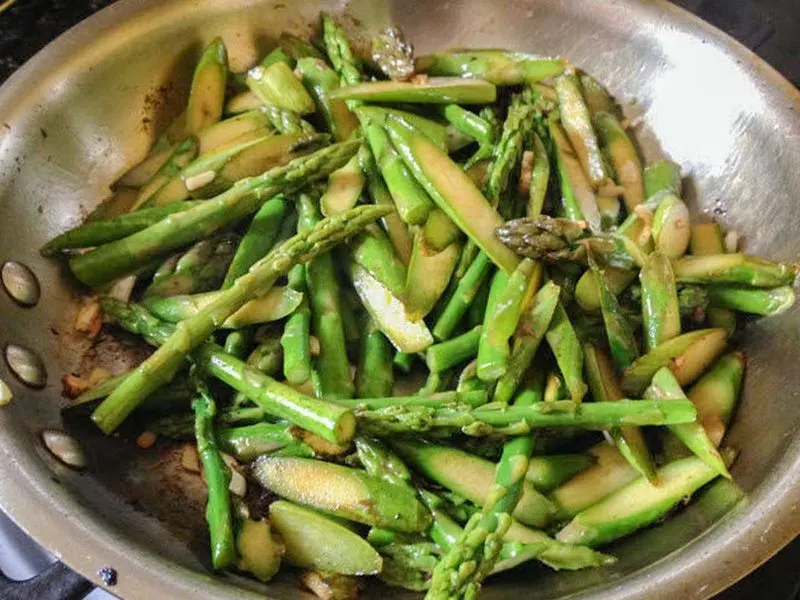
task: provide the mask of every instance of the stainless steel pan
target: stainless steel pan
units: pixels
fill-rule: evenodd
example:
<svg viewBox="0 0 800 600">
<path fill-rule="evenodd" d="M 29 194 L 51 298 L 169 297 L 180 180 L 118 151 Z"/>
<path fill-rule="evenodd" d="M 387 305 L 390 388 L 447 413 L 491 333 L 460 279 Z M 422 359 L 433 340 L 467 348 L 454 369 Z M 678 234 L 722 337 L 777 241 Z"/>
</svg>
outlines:
<svg viewBox="0 0 800 600">
<path fill-rule="evenodd" d="M 168 451 L 135 452 L 126 440 L 105 440 L 81 422 L 62 424 L 59 376 L 97 357 L 112 362 L 124 354 L 108 339 L 93 348 L 70 333 L 77 293 L 58 265 L 37 256 L 41 243 L 75 223 L 108 193 L 107 185 L 145 154 L 159 128 L 181 109 L 197 51 L 215 35 L 224 35 L 234 66 L 244 68 L 268 48 L 283 29 L 306 32 L 321 8 L 345 15 L 345 22 L 371 31 L 391 20 L 402 26 L 421 52 L 449 46 L 500 47 L 567 56 L 606 83 L 627 105 L 628 116 L 644 118 L 637 134 L 647 159 L 668 155 L 682 164 L 690 178 L 689 197 L 697 211 L 712 214 L 743 235 L 748 250 L 778 259 L 796 259 L 800 252 L 800 94 L 761 60 L 720 32 L 665 2 L 624 0 L 471 0 L 374 2 L 369 0 L 280 2 L 265 0 L 123 0 L 76 27 L 41 52 L 0 89 L 0 260 L 14 259 L 29 265 L 41 280 L 43 295 L 38 307 L 26 309 L 0 296 L 0 340 L 30 347 L 43 358 L 49 377 L 44 390 L 26 389 L 1 366 L 0 373 L 16 392 L 12 404 L 0 411 L 0 506 L 37 539 L 74 568 L 99 583 L 98 570 L 108 565 L 119 572 L 115 594 L 132 598 L 302 598 L 291 580 L 262 587 L 239 578 L 212 578 L 207 568 L 200 495 L 181 485 L 187 479 Z M 606 569 L 568 574 L 524 569 L 488 584 L 485 598 L 526 597 L 535 587 L 537 598 L 691 599 L 708 597 L 756 567 L 800 532 L 800 433 L 799 309 L 748 326 L 739 341 L 749 358 L 743 404 L 729 439 L 742 453 L 732 472 L 748 498 L 744 501 L 728 486 L 716 486 L 671 521 L 623 542 L 613 549 L 621 561 Z M 90 456 L 86 473 L 72 472 L 47 455 L 38 438 L 42 428 L 67 426 L 78 436 Z M 381 591 L 382 597 L 402 597 L 402 593 Z"/>
</svg>

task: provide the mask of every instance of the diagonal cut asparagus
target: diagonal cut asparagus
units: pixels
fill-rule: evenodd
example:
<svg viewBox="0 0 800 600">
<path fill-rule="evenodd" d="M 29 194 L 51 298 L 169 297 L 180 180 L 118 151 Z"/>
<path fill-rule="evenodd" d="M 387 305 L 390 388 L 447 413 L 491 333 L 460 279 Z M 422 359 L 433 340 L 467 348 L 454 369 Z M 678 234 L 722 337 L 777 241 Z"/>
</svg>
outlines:
<svg viewBox="0 0 800 600">
<path fill-rule="evenodd" d="M 481 78 L 497 85 L 516 85 L 524 83 L 533 83 L 558 76 L 564 71 L 565 65 L 564 60 L 539 57 L 531 54 L 498 50 L 466 50 L 434 53 L 417 58 L 415 67 L 418 72 L 436 76 L 451 76 Z"/>
<path fill-rule="evenodd" d="M 349 160 L 358 149 L 358 142 L 343 142 L 318 151 L 313 154 L 295 159 L 286 166 L 273 169 L 262 175 L 241 180 L 227 191 L 188 210 L 170 215 L 162 220 L 130 236 L 99 247 L 89 252 L 73 258 L 70 262 L 70 269 L 82 282 L 91 287 L 97 287 L 131 271 L 144 264 L 153 258 L 209 235 L 259 208 L 264 200 L 282 191 L 291 190 L 326 176 Z"/>
<path fill-rule="evenodd" d="M 642 288 L 642 305 L 644 334 L 646 349 L 651 351 L 663 343 L 679 335 L 681 331 L 681 318 L 675 277 L 669 259 L 663 254 L 657 251 L 649 255 L 639 275 Z"/>
<path fill-rule="evenodd" d="M 595 278 L 599 292 L 601 310 L 612 358 L 615 366 L 620 372 L 625 369 L 639 356 L 639 349 L 631 326 L 621 311 L 616 297 L 610 289 L 602 272 L 590 256 L 591 271 Z"/>
<path fill-rule="evenodd" d="M 407 82 L 382 81 L 365 83 L 340 88 L 331 93 L 331 98 L 372 102 L 382 102 L 391 103 L 402 102 L 432 104 L 489 104 L 495 101 L 497 92 L 494 85 L 484 80 L 476 79 L 464 79 L 456 77 L 431 78 L 421 83 Z"/>
<path fill-rule="evenodd" d="M 587 391 L 587 387 L 582 376 L 584 358 L 580 342 L 561 301 L 558 301 L 545 337 L 555 357 L 560 370 L 563 376 L 573 402 L 580 403 Z"/>
</svg>

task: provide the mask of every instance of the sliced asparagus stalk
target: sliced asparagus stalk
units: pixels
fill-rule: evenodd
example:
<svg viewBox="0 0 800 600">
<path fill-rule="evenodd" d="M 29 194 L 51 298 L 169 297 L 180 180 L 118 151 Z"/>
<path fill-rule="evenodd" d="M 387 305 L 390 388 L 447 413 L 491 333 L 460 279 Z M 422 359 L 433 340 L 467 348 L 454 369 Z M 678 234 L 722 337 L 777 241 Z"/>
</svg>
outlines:
<svg viewBox="0 0 800 600">
<path fill-rule="evenodd" d="M 262 103 L 276 105 L 293 111 L 299 114 L 309 114 L 314 112 L 315 108 L 314 102 L 292 70 L 286 63 L 279 61 L 267 66 L 259 65 L 248 71 L 246 82 L 248 87 Z"/>
<path fill-rule="evenodd" d="M 195 70 L 192 83 L 186 114 L 186 133 L 195 134 L 220 120 L 223 108 L 226 87 L 228 68 L 227 52 L 223 40 L 217 36 L 205 50 Z"/>
<path fill-rule="evenodd" d="M 365 83 L 341 88 L 331 94 L 332 98 L 373 102 L 404 102 L 430 104 L 490 104 L 496 100 L 496 89 L 494 85 L 484 80 L 476 79 L 464 79 L 456 77 L 442 77 L 440 78 L 431 78 L 419 83 L 387 81 Z"/>
</svg>

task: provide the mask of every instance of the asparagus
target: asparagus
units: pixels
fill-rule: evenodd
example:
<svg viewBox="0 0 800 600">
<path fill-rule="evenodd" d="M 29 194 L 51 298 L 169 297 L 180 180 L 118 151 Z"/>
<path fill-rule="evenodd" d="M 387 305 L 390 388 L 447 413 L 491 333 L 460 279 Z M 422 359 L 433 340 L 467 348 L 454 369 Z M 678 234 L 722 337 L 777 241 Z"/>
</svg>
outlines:
<svg viewBox="0 0 800 600">
<path fill-rule="evenodd" d="M 604 184 L 609 179 L 603 159 L 600 153 L 598 140 L 594 131 L 587 107 L 583 100 L 578 78 L 575 74 L 565 73 L 555 79 L 554 85 L 558 98 L 561 120 L 578 158 L 595 189 Z"/>
<path fill-rule="evenodd" d="M 261 110 L 251 110 L 218 122 L 197 133 L 198 149 L 198 154 L 202 156 L 217 151 L 223 147 L 262 138 L 269 134 L 274 133 L 275 129 L 266 114 Z"/>
<path fill-rule="evenodd" d="M 477 141 L 482 148 L 490 148 L 494 143 L 494 130 L 491 124 L 478 115 L 456 104 L 438 105 L 438 111 L 440 115 L 446 119 L 448 123 L 459 132 Z"/>
<path fill-rule="evenodd" d="M 477 189 L 466 174 L 444 153 L 425 137 L 408 128 L 398 120 L 390 118 L 387 122 L 386 128 L 392 141 L 405 162 L 418 181 L 434 201 L 500 268 L 509 273 L 516 268 L 518 261 L 514 254 L 494 237 L 494 230 L 502 223 L 502 219 Z"/>
<path fill-rule="evenodd" d="M 765 290 L 761 289 L 749 289 L 730 286 L 708 286 L 709 303 L 710 307 L 727 309 L 754 314 L 769 316 L 781 314 L 793 306 L 795 299 L 795 294 L 793 288 L 789 286 L 783 286 Z"/>
<path fill-rule="evenodd" d="M 195 380 L 199 396 L 193 403 L 195 414 L 195 432 L 199 457 L 203 465 L 208 491 L 208 499 L 206 509 L 206 520 L 209 526 L 211 544 L 212 564 L 215 569 L 221 569 L 231 566 L 236 560 L 236 550 L 233 532 L 231 505 L 228 489 L 231 477 L 230 472 L 222 457 L 215 438 L 213 422 L 216 412 L 216 405 L 207 388 L 200 378 L 196 376 Z"/>
<path fill-rule="evenodd" d="M 356 108 L 356 113 L 363 122 L 368 122 L 382 127 L 389 116 L 402 120 L 409 126 L 424 134 L 442 150 L 455 150 L 451 145 L 454 133 L 441 123 L 414 113 L 398 109 L 369 105 L 363 105 Z"/>
<path fill-rule="evenodd" d="M 280 36 L 278 41 L 280 50 L 291 59 L 299 63 L 302 59 L 310 57 L 317 59 L 324 60 L 325 57 L 315 45 L 292 34 L 284 31 Z"/>
<path fill-rule="evenodd" d="M 227 79 L 228 63 L 226 48 L 222 39 L 217 36 L 205 50 L 195 70 L 192 83 L 186 114 L 186 133 L 191 134 L 196 133 L 221 119 Z"/>
<path fill-rule="evenodd" d="M 254 337 L 252 328 L 243 328 L 232 331 L 226 336 L 223 348 L 225 352 L 240 359 L 246 358 L 250 351 L 252 346 Z"/>
<path fill-rule="evenodd" d="M 744 372 L 744 356 L 737 351 L 724 356 L 700 378 L 688 392 L 688 396 L 695 406 L 698 413 L 697 421 L 702 424 L 707 434 L 714 442 L 718 446 L 721 442 L 739 396 Z"/>
<path fill-rule="evenodd" d="M 601 312 L 600 295 L 600 288 L 594 272 L 590 269 L 585 272 L 578 281 L 575 290 L 575 300 L 583 311 L 590 313 Z M 602 277 L 609 291 L 616 296 L 623 292 L 637 276 L 636 271 L 625 270 L 612 267 L 608 267 L 602 270 Z"/>
<path fill-rule="evenodd" d="M 363 338 L 359 363 L 356 380 L 356 395 L 360 398 L 369 398 L 382 397 L 391 395 L 394 382 L 392 362 L 393 358 L 390 343 L 377 327 L 373 319 L 369 319 Z"/>
<path fill-rule="evenodd" d="M 428 247 L 425 238 L 425 232 L 422 228 L 415 233 L 412 254 L 404 289 L 402 294 L 408 317 L 412 319 L 424 318 L 432 309 L 445 291 L 450 281 L 460 255 L 462 246 L 456 241 L 440 251 L 433 250 Z"/>
<path fill-rule="evenodd" d="M 603 272 L 598 268 L 591 258 L 591 270 L 596 280 L 600 295 L 600 304 L 608 342 L 614 364 L 617 369 L 621 371 L 627 368 L 639 355 L 638 346 L 631 327 L 626 318 L 621 312 L 617 299 L 606 283 Z"/>
<path fill-rule="evenodd" d="M 532 428 L 563 427 L 575 427 L 601 431 L 628 425 L 661 425 L 694 422 L 696 413 L 691 402 L 635 400 L 621 400 L 617 402 L 576 404 L 570 400 L 559 400 L 526 407 L 486 407 L 472 410 L 456 405 L 439 408 L 420 406 L 392 406 L 385 409 L 358 411 L 359 426 L 381 436 L 402 433 L 419 433 L 439 428 L 460 429 L 465 434 L 477 437 L 499 433 L 510 435 L 526 435 Z"/>
<path fill-rule="evenodd" d="M 498 207 L 502 196 L 508 186 L 511 173 L 518 165 L 522 154 L 524 139 L 532 126 L 533 107 L 525 102 L 520 96 L 516 96 L 512 101 L 508 114 L 503 124 L 500 137 L 493 149 L 492 158 L 492 164 L 488 172 L 485 190 L 487 198 L 494 207 Z M 501 214 L 509 211 L 501 206 L 500 208 Z"/>
<path fill-rule="evenodd" d="M 549 281 L 537 293 L 529 308 L 523 312 L 515 337 L 513 348 L 509 361 L 508 368 L 498 381 L 494 392 L 494 401 L 498 403 L 507 404 L 514 395 L 525 373 L 533 361 L 540 344 L 548 329 L 557 305 L 561 288 Z"/>
<path fill-rule="evenodd" d="M 359 125 L 358 120 L 342 100 L 334 100 L 329 97 L 330 93 L 339 88 L 339 76 L 329 67 L 325 61 L 315 57 L 304 57 L 297 61 L 296 70 L 313 98 L 318 110 L 322 115 L 329 130 L 337 141 L 343 141 L 350 138 Z"/>
<path fill-rule="evenodd" d="M 309 457 L 313 456 L 313 450 L 303 442 L 296 440 L 293 434 L 293 425 L 266 423 L 255 423 L 255 424 L 236 427 L 221 427 L 216 429 L 216 438 L 220 449 L 241 461 L 250 461 L 264 454 L 270 454 L 280 451 L 283 456 L 289 452 L 293 455 Z"/>
<path fill-rule="evenodd" d="M 537 217 L 541 215 L 546 197 L 549 182 L 550 170 L 550 164 L 546 148 L 539 134 L 533 133 L 533 163 L 528 194 L 528 203 L 526 212 L 526 216 L 531 217 Z"/>
<path fill-rule="evenodd" d="M 452 76 L 481 78 L 497 85 L 515 85 L 523 83 L 532 83 L 560 75 L 564 71 L 565 65 L 564 61 L 559 59 L 548 59 L 525 53 L 496 50 L 467 50 L 461 51 L 435 53 L 419 57 L 416 62 L 416 71 L 437 76 Z"/>
<path fill-rule="evenodd" d="M 279 61 L 267 66 L 258 65 L 247 72 L 246 85 L 263 103 L 276 105 L 300 114 L 308 114 L 313 113 L 315 109 L 314 102 L 289 66 L 285 63 Z"/>
<path fill-rule="evenodd" d="M 251 299 L 268 291 L 276 279 L 288 271 L 294 264 L 311 259 L 357 231 L 387 212 L 384 208 L 364 206 L 322 221 L 309 231 L 299 234 L 273 250 L 264 258 L 253 266 L 247 274 L 237 279 L 233 286 L 218 296 L 215 301 L 193 317 L 178 324 L 175 332 L 159 350 L 138 367 L 95 411 L 92 417 L 96 424 L 106 433 L 113 431 L 151 392 L 170 380 L 185 355 L 200 345 L 214 331 L 216 324 L 222 322 Z"/>
<path fill-rule="evenodd" d="M 402 102 L 430 104 L 490 104 L 495 101 L 497 93 L 495 86 L 487 81 L 479 79 L 463 79 L 455 77 L 435 77 L 418 83 L 412 82 L 381 81 L 364 83 L 340 88 L 331 93 L 331 97 L 348 100 L 391 103 Z"/>
<path fill-rule="evenodd" d="M 593 118 L 599 113 L 607 113 L 615 117 L 619 116 L 619 111 L 614 101 L 602 85 L 594 78 L 587 74 L 582 73 L 579 78 L 585 102 Z"/>
<path fill-rule="evenodd" d="M 171 439 L 185 439 L 194 436 L 194 419 L 192 415 L 178 414 L 180 415 L 170 415 L 148 422 L 147 430 Z M 226 409 L 217 412 L 215 420 L 217 425 L 236 426 L 256 424 L 264 419 L 266 414 L 262 407 L 234 407 Z"/>
<path fill-rule="evenodd" d="M 324 177 L 350 159 L 358 147 L 358 142 L 346 142 L 320 150 L 313 154 L 295 159 L 286 166 L 273 169 L 262 175 L 241 180 L 229 190 L 188 210 L 170 215 L 164 219 L 130 236 L 104 245 L 70 260 L 70 268 L 79 280 L 91 287 L 97 287 L 131 271 L 144 264 L 153 258 L 209 235 L 259 208 L 264 199 Z"/>
<path fill-rule="evenodd" d="M 681 330 L 680 312 L 676 285 L 672 267 L 667 257 L 659 252 L 654 252 L 647 259 L 639 275 L 642 286 L 642 307 L 644 322 L 645 343 L 648 351 L 652 351 L 661 344 L 679 335 Z"/>
<path fill-rule="evenodd" d="M 222 285 L 222 290 L 230 287 L 238 277 L 246 273 L 252 265 L 269 252 L 276 240 L 280 225 L 289 208 L 288 199 L 283 196 L 279 195 L 264 203 L 254 216 L 248 229 L 241 241 L 231 262 Z"/>
<path fill-rule="evenodd" d="M 219 287 L 232 260 L 236 249 L 236 239 L 228 235 L 202 240 L 194 245 L 178 259 L 172 272 L 153 281 L 143 294 L 148 297 L 164 297 L 205 292 Z"/>
<path fill-rule="evenodd" d="M 286 134 L 305 134 L 307 135 L 315 133 L 314 127 L 309 123 L 301 118 L 296 112 L 271 103 L 261 103 L 259 100 L 257 109 L 279 133 Z"/>
<path fill-rule="evenodd" d="M 588 344 L 584 349 L 586 373 L 592 396 L 596 402 L 619 401 L 623 396 L 619 382 L 608 358 L 602 351 Z M 624 427 L 611 430 L 608 432 L 616 447 L 632 467 L 651 482 L 655 483 L 655 466 L 641 431 L 638 427 Z"/>
<path fill-rule="evenodd" d="M 555 357 L 560 370 L 563 376 L 573 402 L 579 404 L 588 389 L 582 379 L 583 361 L 583 354 L 580 342 L 565 310 L 562 302 L 558 302 L 545 337 Z"/>
<path fill-rule="evenodd" d="M 667 366 L 677 378 L 680 385 L 690 384 L 700 376 L 705 370 L 723 351 L 727 342 L 727 332 L 723 329 L 716 328 L 692 331 L 678 336 L 658 346 L 635 361 L 623 374 L 622 388 L 625 393 L 642 393 L 658 369 Z"/>
<path fill-rule="evenodd" d="M 348 40 L 344 33 L 330 16 L 326 14 L 322 14 L 322 19 L 323 41 L 327 55 L 334 69 L 339 73 L 344 84 L 350 86 L 356 85 L 361 82 L 361 76 L 356 65 L 356 61 L 352 53 Z"/>
<path fill-rule="evenodd" d="M 426 364 L 431 372 L 438 373 L 474 358 L 478 352 L 479 345 L 483 328 L 479 325 L 461 335 L 440 343 L 430 346 L 426 351 Z"/>
<path fill-rule="evenodd" d="M 540 492 L 548 492 L 585 470 L 595 463 L 594 457 L 585 453 L 538 456 L 532 456 L 529 462 L 529 466 L 525 476 Z"/>
<path fill-rule="evenodd" d="M 644 169 L 643 178 L 645 197 L 649 198 L 662 191 L 666 191 L 673 194 L 681 195 L 682 189 L 680 166 L 675 163 L 668 160 L 661 160 L 649 165 Z"/>
<path fill-rule="evenodd" d="M 617 181 L 623 188 L 623 197 L 628 214 L 633 212 L 634 208 L 644 202 L 645 198 L 643 175 L 641 162 L 632 141 L 614 115 L 607 112 L 599 112 L 593 115 L 593 122 L 600 136 L 606 154 L 616 174 Z"/>
<path fill-rule="evenodd" d="M 41 248 L 40 253 L 44 256 L 51 256 L 62 250 L 76 249 L 97 246 L 120 239 L 142 230 L 174 213 L 178 213 L 199 205 L 197 201 L 187 201 L 168 204 L 89 222 L 67 231 L 51 240 Z"/>
<path fill-rule="evenodd" d="M 432 333 L 437 340 L 448 340 L 473 301 L 492 270 L 492 261 L 485 253 L 480 252 L 467 271 L 459 281 L 453 293 L 435 324 Z"/>
<path fill-rule="evenodd" d="M 692 225 L 690 244 L 692 254 L 698 256 L 720 254 L 725 253 L 723 238 L 720 226 L 716 223 Z M 706 315 L 708 321 L 711 326 L 725 328 L 732 335 L 735 330 L 737 322 L 736 313 L 728 309 L 716 307 L 712 307 L 707 310 Z"/>
<path fill-rule="evenodd" d="M 351 379 L 340 306 L 340 286 L 336 275 L 332 254 L 322 254 L 306 264 L 306 284 L 308 288 L 312 319 L 312 329 L 319 340 L 320 351 L 314 362 L 314 368 L 320 377 L 320 392 L 322 398 L 331 399 L 352 397 L 354 388 Z M 298 209 L 300 217 L 299 228 L 300 233 L 311 231 L 320 220 L 319 211 L 313 199 L 306 194 L 301 194 L 298 203 Z"/>
<path fill-rule="evenodd" d="M 500 272 L 496 273 L 491 289 L 479 347 L 477 368 L 479 378 L 485 381 L 495 381 L 506 373 L 511 355 L 511 350 L 509 341 L 517 328 L 518 323 L 532 296 L 539 288 L 541 281 L 541 268 L 539 264 L 529 259 L 522 261 L 509 278 Z"/>
<path fill-rule="evenodd" d="M 380 441 L 374 438 L 366 436 L 360 436 L 355 439 L 355 444 L 358 458 L 368 474 L 381 478 L 391 483 L 401 485 L 408 485 L 411 480 L 411 476 L 409 470 L 399 457 Z"/>
<path fill-rule="evenodd" d="M 652 233 L 656 249 L 671 259 L 681 258 L 689 246 L 691 234 L 689 209 L 679 197 L 672 195 L 667 195 L 660 203 L 654 215 L 652 227 Z"/>
<path fill-rule="evenodd" d="M 775 262 L 757 257 L 739 253 L 734 254 L 699 256 L 687 256 L 675 262 L 674 267 L 675 275 L 678 282 L 706 284 L 725 284 L 742 285 L 761 288 L 768 288 L 788 285 L 792 285 L 800 269 L 799 265 Z"/>
<path fill-rule="evenodd" d="M 729 479 L 732 479 L 723 459 L 717 450 L 714 442 L 710 439 L 701 422 L 667 426 L 669 430 L 680 440 L 699 458 L 710 468 L 715 472 Z M 654 376 L 651 384 L 645 392 L 645 397 L 652 399 L 687 399 L 680 385 L 670 371 L 666 368 L 662 368 Z"/>
<path fill-rule="evenodd" d="M 163 193 L 161 202 L 154 202 L 155 196 L 169 188 L 172 193 L 176 188 L 179 196 L 176 200 L 182 200 L 186 198 L 185 187 L 179 176 L 180 172 L 186 167 L 197 157 L 198 149 L 197 137 L 189 136 L 176 145 L 166 161 L 139 191 L 136 199 L 130 207 L 131 211 L 148 207 L 152 204 L 167 204 L 167 194 Z"/>
<path fill-rule="evenodd" d="M 404 297 L 407 275 L 405 266 L 396 254 L 389 239 L 378 226 L 368 227 L 365 231 L 354 238 L 349 244 L 353 260 L 360 265 L 385 286 L 391 293 L 400 298 Z"/>
<path fill-rule="evenodd" d="M 371 152 L 358 152 L 361 160 L 361 167 L 366 179 L 367 190 L 374 203 L 378 205 L 394 206 L 394 201 L 376 165 L 375 160 Z M 409 263 L 412 251 L 412 240 L 406 225 L 397 212 L 391 212 L 383 218 L 383 225 L 398 257 L 405 265 Z"/>
</svg>

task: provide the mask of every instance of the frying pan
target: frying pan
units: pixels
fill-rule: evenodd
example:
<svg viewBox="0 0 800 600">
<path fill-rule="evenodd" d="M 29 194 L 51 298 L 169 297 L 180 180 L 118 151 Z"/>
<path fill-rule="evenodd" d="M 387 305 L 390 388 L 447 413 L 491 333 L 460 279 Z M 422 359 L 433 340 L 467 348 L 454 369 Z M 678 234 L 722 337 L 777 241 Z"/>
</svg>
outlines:
<svg viewBox="0 0 800 600">
<path fill-rule="evenodd" d="M 63 561 L 100 585 L 99 569 L 112 566 L 118 574 L 113 592 L 125 598 L 305 598 L 290 577 L 265 586 L 231 575 L 213 577 L 208 566 L 199 479 L 183 472 L 169 447 L 137 452 L 126 435 L 106 440 L 82 420 L 62 419 L 59 377 L 65 372 L 84 370 L 96 362 L 119 369 L 130 357 L 124 343 L 103 336 L 91 343 L 71 332 L 81 294 L 58 263 L 41 258 L 36 251 L 47 239 L 75 224 L 108 193 L 108 184 L 144 156 L 157 133 L 184 104 L 192 68 L 201 48 L 218 34 L 225 38 L 234 68 L 244 69 L 274 44 L 281 30 L 307 34 L 321 9 L 333 12 L 350 28 L 368 33 L 394 20 L 422 52 L 449 47 L 503 47 L 568 57 L 611 87 L 631 118 L 643 118 L 636 135 L 647 160 L 668 156 L 682 165 L 689 179 L 687 196 L 694 209 L 742 234 L 747 251 L 783 261 L 800 256 L 800 221 L 797 207 L 800 172 L 800 93 L 757 57 L 720 32 L 666 2 L 623 0 L 500 0 L 386 1 L 124 0 L 90 18 L 45 48 L 0 89 L 0 259 L 20 261 L 30 267 L 41 282 L 42 298 L 36 307 L 24 308 L 0 296 L 0 338 L 36 351 L 49 373 L 44 389 L 27 389 L 2 365 L 0 375 L 13 389 L 15 398 L 0 414 L 0 508 Z M 797 365 L 800 311 L 796 308 L 780 317 L 749 323 L 736 343 L 747 350 L 748 365 L 742 405 L 728 441 L 742 452 L 732 471 L 739 488 L 722 482 L 704 491 L 689 507 L 665 523 L 621 542 L 610 550 L 620 558 L 615 566 L 575 573 L 553 573 L 532 566 L 493 580 L 485 589 L 486 600 L 536 593 L 537 598 L 698 599 L 709 597 L 759 565 L 800 532 L 800 410 L 800 370 Z M 45 427 L 67 428 L 85 447 L 89 465 L 84 472 L 72 471 L 55 460 L 42 446 L 40 434 Z M 366 597 L 402 598 L 409 594 L 375 587 Z"/>
</svg>

